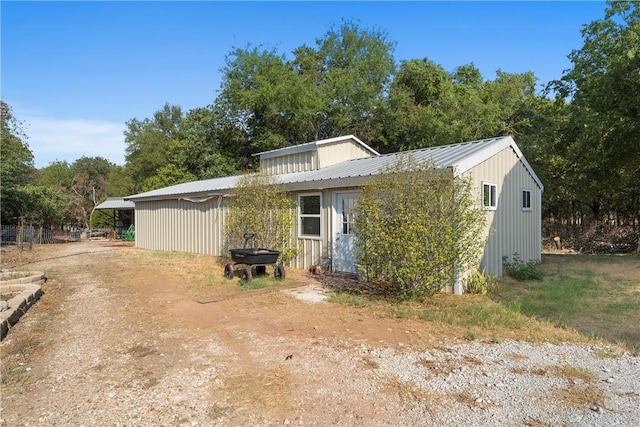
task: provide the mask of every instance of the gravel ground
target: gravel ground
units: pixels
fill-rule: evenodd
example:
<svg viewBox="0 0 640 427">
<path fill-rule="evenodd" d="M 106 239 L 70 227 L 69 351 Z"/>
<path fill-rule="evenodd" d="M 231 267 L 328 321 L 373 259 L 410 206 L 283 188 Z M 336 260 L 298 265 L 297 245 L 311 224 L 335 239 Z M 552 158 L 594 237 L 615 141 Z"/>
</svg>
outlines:
<svg viewBox="0 0 640 427">
<path fill-rule="evenodd" d="M 136 298 L 131 289 L 109 287 L 109 274 L 100 276 L 90 269 L 77 268 L 65 273 L 65 267 L 84 265 L 101 257 L 116 269 L 119 261 L 107 252 L 52 260 L 35 266 L 56 271 L 54 283 L 72 284 L 41 350 L 23 361 L 14 360 L 8 350 L 37 329 L 45 312 L 28 313 L 0 346 L 4 362 L 13 364 L 17 381 L 2 384 L 1 426 L 122 426 L 307 425 L 391 425 L 468 426 L 501 425 L 640 426 L 640 359 L 615 347 L 516 342 L 458 344 L 442 342 L 429 348 L 412 344 L 411 330 L 388 331 L 406 336 L 404 340 L 375 342 L 350 338 L 348 329 L 337 335 L 291 336 L 282 330 L 267 334 L 255 329 L 229 325 L 235 306 L 211 305 L 210 313 L 225 328 L 201 330 L 186 327 L 178 318 L 172 319 L 151 304 L 162 300 L 164 309 L 171 302 L 166 295 L 149 296 L 146 300 Z M 251 304 L 276 303 L 283 299 L 300 310 L 327 302 L 298 300 L 283 293 Z"/>
</svg>

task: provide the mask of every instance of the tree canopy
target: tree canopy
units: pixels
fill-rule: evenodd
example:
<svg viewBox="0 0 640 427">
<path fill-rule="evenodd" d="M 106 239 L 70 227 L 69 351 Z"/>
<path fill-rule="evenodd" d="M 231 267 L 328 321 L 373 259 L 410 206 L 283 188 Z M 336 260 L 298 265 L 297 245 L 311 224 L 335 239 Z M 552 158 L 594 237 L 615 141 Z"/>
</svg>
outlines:
<svg viewBox="0 0 640 427">
<path fill-rule="evenodd" d="M 640 2 L 609 2 L 604 18 L 585 25 L 582 30 L 584 41 L 582 48 L 571 52 L 569 57 L 573 65 L 559 80 L 552 82 L 549 88 L 557 91 L 558 103 L 565 103 L 569 116 L 569 123 L 562 131 L 563 145 L 562 150 L 567 176 L 564 182 L 579 211 L 587 210 L 598 219 L 610 214 L 640 218 Z"/>
<path fill-rule="evenodd" d="M 392 152 L 505 135 L 513 136 L 545 185 L 543 208 L 545 216 L 571 220 L 618 218 L 640 221 L 640 2 L 608 2 L 602 18 L 584 25 L 582 47 L 567 54 L 572 64 L 558 79 L 545 85 L 545 90 L 536 93 L 536 78 L 533 72 L 513 73 L 498 68 L 494 76 L 484 76 L 472 62 L 448 70 L 427 57 L 395 59 L 395 45 L 386 32 L 347 21 L 332 26 L 312 43 L 296 46 L 290 53 L 258 45 L 232 49 L 225 58 L 221 87 L 212 104 L 183 111 L 180 106 L 167 103 L 147 118 L 133 118 L 125 123 L 126 163 L 121 167 L 97 158 L 82 158 L 72 164 L 56 161 L 34 174 L 33 157 L 24 132 L 6 104 L 2 102 L 2 219 L 20 216 L 13 207 L 19 198 L 12 194 L 30 183 L 60 191 L 70 200 L 82 193 L 84 211 L 91 207 L 93 196 L 126 195 L 192 180 L 210 178 L 255 171 L 257 152 L 353 133 L 381 152 Z"/>
</svg>

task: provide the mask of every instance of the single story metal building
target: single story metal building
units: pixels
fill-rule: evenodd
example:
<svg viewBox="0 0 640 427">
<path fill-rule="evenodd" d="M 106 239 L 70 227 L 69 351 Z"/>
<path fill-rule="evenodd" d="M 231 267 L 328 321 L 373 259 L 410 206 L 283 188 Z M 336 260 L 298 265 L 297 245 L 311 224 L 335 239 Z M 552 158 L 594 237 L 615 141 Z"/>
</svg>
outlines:
<svg viewBox="0 0 640 427">
<path fill-rule="evenodd" d="M 360 189 L 373 176 L 396 161 L 400 153 L 381 155 L 354 136 L 348 135 L 260 153 L 260 173 L 274 175 L 296 199 L 298 208 L 296 237 L 301 249 L 292 266 L 303 269 L 318 263 L 335 272 L 355 272 L 353 253 L 353 236 L 349 231 L 350 211 L 357 200 Z M 437 168 L 450 168 L 456 176 L 470 177 L 479 202 L 486 211 L 487 225 L 485 232 L 486 243 L 479 266 L 497 277 L 502 275 L 502 257 L 518 253 L 522 261 L 541 260 L 541 204 L 543 185 L 511 137 L 506 136 L 403 152 L 418 161 L 432 161 Z M 131 196 L 124 198 L 135 203 L 136 247 L 158 250 L 192 252 L 219 256 L 229 256 L 224 244 L 224 226 L 230 194 L 241 175 L 180 184 Z"/>
</svg>

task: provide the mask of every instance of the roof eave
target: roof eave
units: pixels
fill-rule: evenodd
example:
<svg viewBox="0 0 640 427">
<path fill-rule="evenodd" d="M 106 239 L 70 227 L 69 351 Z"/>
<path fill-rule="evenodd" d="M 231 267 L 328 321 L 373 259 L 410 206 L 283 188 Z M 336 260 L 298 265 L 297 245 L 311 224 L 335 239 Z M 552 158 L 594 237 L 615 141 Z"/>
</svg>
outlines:
<svg viewBox="0 0 640 427">
<path fill-rule="evenodd" d="M 185 200 L 203 198 L 209 198 L 228 195 L 232 190 L 215 190 L 217 191 L 200 192 L 173 194 L 158 195 L 154 196 L 134 197 L 135 196 L 126 197 L 125 200 L 129 200 L 135 203 L 143 202 L 147 202 L 167 200 Z"/>
</svg>

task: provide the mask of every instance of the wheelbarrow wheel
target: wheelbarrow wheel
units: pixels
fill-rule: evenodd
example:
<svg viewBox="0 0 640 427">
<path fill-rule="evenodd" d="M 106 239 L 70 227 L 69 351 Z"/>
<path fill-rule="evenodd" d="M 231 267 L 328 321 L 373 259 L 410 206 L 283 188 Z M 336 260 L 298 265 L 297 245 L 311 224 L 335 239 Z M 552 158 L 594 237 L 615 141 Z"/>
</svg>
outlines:
<svg viewBox="0 0 640 427">
<path fill-rule="evenodd" d="M 228 279 L 232 279 L 234 276 L 235 272 L 232 264 L 226 264 L 224 270 L 224 277 Z"/>
<path fill-rule="evenodd" d="M 276 279 L 280 280 L 284 280 L 285 278 L 285 270 L 284 266 L 278 265 L 277 264 L 274 268 L 274 275 Z"/>
<path fill-rule="evenodd" d="M 252 273 L 251 268 L 250 266 L 246 266 L 241 272 L 241 280 L 245 281 L 246 282 L 250 282 L 252 279 Z"/>
</svg>

